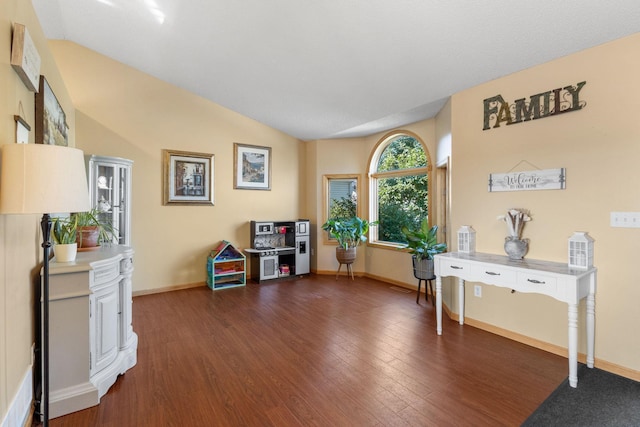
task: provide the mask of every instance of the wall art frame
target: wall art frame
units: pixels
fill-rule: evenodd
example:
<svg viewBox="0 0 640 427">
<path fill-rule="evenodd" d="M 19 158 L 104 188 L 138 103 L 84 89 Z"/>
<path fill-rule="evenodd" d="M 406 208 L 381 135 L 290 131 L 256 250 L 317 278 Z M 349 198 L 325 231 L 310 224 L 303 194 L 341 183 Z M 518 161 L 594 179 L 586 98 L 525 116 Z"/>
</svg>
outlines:
<svg viewBox="0 0 640 427">
<path fill-rule="evenodd" d="M 35 134 L 35 143 L 64 146 L 68 146 L 68 126 L 66 120 L 66 115 L 44 75 L 40 75 L 39 91 L 35 94 L 35 111 L 36 115 Z"/>
<path fill-rule="evenodd" d="M 214 205 L 214 154 L 163 149 L 163 205 Z"/>
<path fill-rule="evenodd" d="M 271 174 L 272 166 L 271 147 L 258 146 L 234 143 L 234 189 L 263 190 L 271 190 Z"/>
</svg>

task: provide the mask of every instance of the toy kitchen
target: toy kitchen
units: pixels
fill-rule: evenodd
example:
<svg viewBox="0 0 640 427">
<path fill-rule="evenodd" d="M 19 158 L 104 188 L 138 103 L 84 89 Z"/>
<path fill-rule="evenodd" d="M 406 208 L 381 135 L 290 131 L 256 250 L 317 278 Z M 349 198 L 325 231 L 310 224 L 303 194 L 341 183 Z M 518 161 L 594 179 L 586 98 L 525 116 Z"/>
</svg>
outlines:
<svg viewBox="0 0 640 427">
<path fill-rule="evenodd" d="M 249 256 L 251 265 L 251 278 L 259 283 L 271 280 L 304 275 L 310 273 L 310 246 L 309 242 L 310 224 L 309 220 L 301 219 L 295 221 L 250 221 L 250 229 L 251 247 L 243 251 Z"/>
</svg>

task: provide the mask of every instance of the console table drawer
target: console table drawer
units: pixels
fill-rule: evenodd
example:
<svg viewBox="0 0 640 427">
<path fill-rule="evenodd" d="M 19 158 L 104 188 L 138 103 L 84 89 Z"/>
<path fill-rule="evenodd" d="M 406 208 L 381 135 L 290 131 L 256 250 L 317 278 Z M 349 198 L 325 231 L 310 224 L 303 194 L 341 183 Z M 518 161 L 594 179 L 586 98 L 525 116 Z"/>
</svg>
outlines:
<svg viewBox="0 0 640 427">
<path fill-rule="evenodd" d="M 557 278 L 555 277 L 541 274 L 525 272 L 519 272 L 517 276 L 517 289 L 523 292 L 534 292 L 544 294 L 551 296 L 555 296 L 557 292 Z"/>
<path fill-rule="evenodd" d="M 500 286 L 506 286 L 511 287 L 517 281 L 517 275 L 515 271 L 507 269 L 503 269 L 495 266 L 487 265 L 474 265 L 471 269 L 475 280 L 485 283 Z"/>
<path fill-rule="evenodd" d="M 466 276 L 471 274 L 471 267 L 469 263 L 457 261 L 458 260 L 443 260 L 439 262 L 440 269 L 439 274 L 442 276 Z"/>
</svg>

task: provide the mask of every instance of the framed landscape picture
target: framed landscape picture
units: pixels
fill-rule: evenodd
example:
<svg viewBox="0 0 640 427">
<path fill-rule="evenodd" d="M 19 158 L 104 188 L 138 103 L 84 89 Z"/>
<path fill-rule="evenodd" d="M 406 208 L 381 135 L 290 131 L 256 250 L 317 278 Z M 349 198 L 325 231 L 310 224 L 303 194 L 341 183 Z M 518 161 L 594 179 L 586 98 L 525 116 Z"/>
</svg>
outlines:
<svg viewBox="0 0 640 427">
<path fill-rule="evenodd" d="M 68 126 L 66 120 L 66 116 L 53 91 L 49 85 L 44 75 L 40 75 L 40 79 L 39 90 L 36 94 L 35 99 L 36 114 L 35 135 L 35 142 L 43 144 L 66 146 L 68 145 Z"/>
<path fill-rule="evenodd" d="M 271 149 L 272 148 L 234 143 L 234 189 L 268 190 L 271 190 Z"/>
<path fill-rule="evenodd" d="M 164 194 L 163 201 L 164 205 L 173 204 L 187 204 L 214 205 L 214 154 L 169 150 L 163 150 L 163 182 Z"/>
</svg>

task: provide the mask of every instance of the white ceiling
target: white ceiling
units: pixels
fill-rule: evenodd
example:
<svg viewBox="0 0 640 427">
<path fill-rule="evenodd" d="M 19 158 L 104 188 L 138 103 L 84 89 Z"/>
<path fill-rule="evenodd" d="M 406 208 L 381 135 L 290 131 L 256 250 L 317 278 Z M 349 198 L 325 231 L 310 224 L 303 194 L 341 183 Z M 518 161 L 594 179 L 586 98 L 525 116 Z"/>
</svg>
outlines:
<svg viewBox="0 0 640 427">
<path fill-rule="evenodd" d="M 463 0 L 32 0 L 47 38 L 69 40 L 208 99 L 216 103 L 303 140 L 367 135 L 435 116 L 450 95 L 475 85 L 640 31 L 640 1 L 636 0 L 497 0 L 491 1 Z"/>
</svg>

